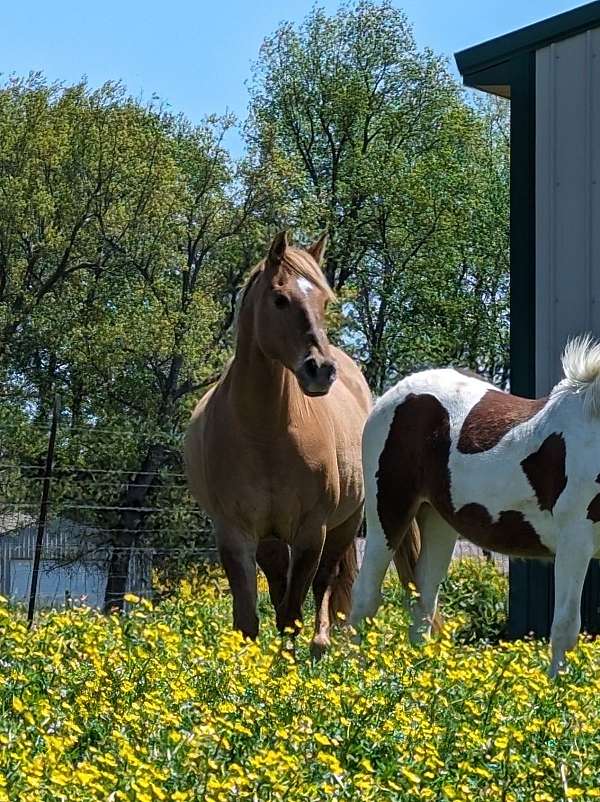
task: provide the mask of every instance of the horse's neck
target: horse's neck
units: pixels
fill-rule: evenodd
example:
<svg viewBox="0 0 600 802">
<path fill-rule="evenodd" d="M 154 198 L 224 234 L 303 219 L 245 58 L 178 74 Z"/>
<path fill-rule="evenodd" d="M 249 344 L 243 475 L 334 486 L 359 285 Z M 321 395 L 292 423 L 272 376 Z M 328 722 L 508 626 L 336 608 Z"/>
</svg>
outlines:
<svg viewBox="0 0 600 802">
<path fill-rule="evenodd" d="M 256 432 L 273 433 L 286 430 L 293 418 L 305 408 L 306 400 L 293 374 L 280 363 L 267 358 L 259 348 L 251 331 L 245 328 L 238 335 L 235 355 L 228 372 L 228 380 L 230 388 L 230 398 L 237 414 L 245 426 Z"/>
</svg>

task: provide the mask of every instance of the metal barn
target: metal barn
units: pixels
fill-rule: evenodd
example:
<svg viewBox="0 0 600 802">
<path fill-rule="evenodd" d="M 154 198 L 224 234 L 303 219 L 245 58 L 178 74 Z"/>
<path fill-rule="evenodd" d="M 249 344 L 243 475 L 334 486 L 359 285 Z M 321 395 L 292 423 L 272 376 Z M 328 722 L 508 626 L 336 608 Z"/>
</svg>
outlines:
<svg viewBox="0 0 600 802">
<path fill-rule="evenodd" d="M 600 336 L 600 2 L 594 2 L 459 52 L 454 56 L 466 86 L 511 99 L 511 304 L 511 389 L 514 394 L 529 397 L 543 397 L 560 377 L 559 356 L 568 336 L 589 331 Z M 516 637 L 532 632 L 545 636 L 549 634 L 553 602 L 552 565 L 512 560 L 510 570 L 509 633 Z M 582 600 L 583 627 L 589 632 L 600 633 L 600 572 L 597 561 L 592 561 Z"/>
<path fill-rule="evenodd" d="M 57 517 L 48 522 L 45 529 L 35 607 L 59 607 L 67 603 L 82 603 L 94 607 L 102 607 L 112 547 L 105 543 L 101 532 L 77 522 Z M 14 602 L 26 603 L 29 597 L 38 523 L 33 516 L 21 513 L 0 515 L 0 594 Z M 140 594 L 149 593 L 151 589 L 152 567 L 152 554 L 150 550 L 138 549 L 131 554 L 126 591 Z"/>
</svg>

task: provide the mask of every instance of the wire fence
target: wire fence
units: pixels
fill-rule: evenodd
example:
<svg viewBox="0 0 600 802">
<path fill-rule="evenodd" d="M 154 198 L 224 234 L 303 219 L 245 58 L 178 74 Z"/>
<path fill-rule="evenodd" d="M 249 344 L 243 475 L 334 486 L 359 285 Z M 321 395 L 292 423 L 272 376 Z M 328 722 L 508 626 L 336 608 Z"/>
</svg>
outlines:
<svg viewBox="0 0 600 802">
<path fill-rule="evenodd" d="M 49 516 L 46 522 L 40 557 L 38 583 L 35 595 L 35 609 L 82 603 L 105 609 L 111 600 L 117 608 L 123 604 L 117 599 L 107 600 L 107 587 L 110 580 L 120 589 L 121 595 L 151 596 L 155 590 L 157 577 L 179 577 L 192 565 L 217 561 L 217 553 L 212 540 L 212 531 L 208 522 L 196 532 L 195 542 L 205 541 L 196 546 L 161 546 L 157 539 L 162 530 L 140 528 L 131 532 L 86 525 L 61 516 Z M 38 521 L 26 512 L 19 511 L 8 515 L 0 513 L 0 595 L 17 603 L 27 603 L 30 597 L 35 556 L 35 544 Z M 115 535 L 120 538 L 135 535 L 134 543 L 121 546 L 114 540 Z M 137 545 L 145 541 L 153 541 L 155 545 Z"/>
<path fill-rule="evenodd" d="M 206 561 L 216 562 L 218 558 L 212 539 L 212 531 L 207 521 L 205 530 L 197 532 L 205 539 L 204 545 L 188 547 L 184 546 L 138 545 L 118 546 L 113 539 L 116 532 L 121 537 L 122 531 L 88 526 L 61 516 L 55 517 L 49 516 L 46 522 L 40 558 L 39 576 L 35 597 L 35 609 L 83 604 L 99 608 L 106 608 L 107 583 L 110 579 L 122 588 L 122 593 L 150 597 L 156 590 L 156 581 L 162 577 L 179 576 L 192 566 Z M 38 521 L 27 512 L 19 511 L 10 515 L 0 515 L 0 594 L 14 603 L 27 603 L 30 598 Z M 136 542 L 155 541 L 159 530 L 135 529 Z"/>
<path fill-rule="evenodd" d="M 149 596 L 156 591 L 156 582 L 176 581 L 195 564 L 218 560 L 211 523 L 188 494 L 177 445 L 170 450 L 155 439 L 133 438 L 132 433 L 91 427 L 61 430 L 57 413 L 56 445 L 52 444 L 51 429 L 46 429 L 46 451 L 39 430 L 36 459 L 23 452 L 23 438 L 7 427 L 0 427 L 0 594 L 17 603 L 30 603 L 30 610 L 67 605 L 85 604 L 104 609 L 125 607 L 125 595 Z M 508 558 L 483 552 L 465 541 L 458 541 L 453 558 L 491 559 L 502 572 L 508 572 Z M 112 443 L 127 440 L 135 446 L 122 452 L 122 458 L 129 466 L 109 467 L 105 463 L 115 457 L 104 441 L 108 433 Z M 357 541 L 359 563 L 363 554 L 364 541 Z M 159 453 L 158 463 L 148 457 Z M 172 432 L 163 439 L 173 442 Z"/>
<path fill-rule="evenodd" d="M 0 594 L 16 602 L 29 603 L 31 620 L 35 608 L 82 603 L 106 609 L 123 607 L 126 594 L 147 595 L 153 593 L 157 577 L 175 579 L 197 562 L 216 559 L 212 526 L 188 493 L 182 468 L 177 432 L 155 432 L 148 434 L 132 429 L 120 431 L 92 425 L 73 427 L 61 421 L 57 403 L 48 427 L 6 424 L 0 425 Z"/>
<path fill-rule="evenodd" d="M 126 564 L 126 570 L 111 575 L 122 584 L 124 594 L 149 597 L 156 591 L 155 579 L 163 572 L 170 575 L 173 567 L 185 570 L 191 566 L 204 562 L 218 563 L 218 553 L 212 541 L 212 532 L 208 528 L 206 545 L 194 548 L 180 547 L 136 546 L 118 547 L 105 537 L 115 530 L 91 529 L 62 518 L 50 518 L 47 523 L 41 556 L 39 579 L 35 601 L 35 609 L 52 608 L 83 604 L 98 608 L 105 607 L 107 583 L 110 568 L 116 557 L 118 564 Z M 0 594 L 13 602 L 25 604 L 29 599 L 34 558 L 36 521 L 26 514 L 20 513 L 13 517 L 8 529 L 6 517 L 0 515 Z M 467 559 L 490 560 L 504 573 L 508 573 L 508 558 L 492 553 L 486 553 L 466 541 L 458 540 L 454 551 L 453 560 Z M 357 543 L 359 564 L 364 550 L 364 542 L 361 538 Z M 155 535 L 155 530 L 139 530 L 139 536 Z"/>
</svg>

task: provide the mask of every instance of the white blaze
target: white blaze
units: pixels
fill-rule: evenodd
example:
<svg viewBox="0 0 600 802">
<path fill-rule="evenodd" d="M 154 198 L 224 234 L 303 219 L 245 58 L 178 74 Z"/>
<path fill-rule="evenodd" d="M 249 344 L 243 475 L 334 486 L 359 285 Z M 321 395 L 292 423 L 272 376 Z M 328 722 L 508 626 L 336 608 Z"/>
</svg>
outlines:
<svg viewBox="0 0 600 802">
<path fill-rule="evenodd" d="M 314 286 L 310 281 L 300 276 L 297 280 L 298 285 L 301 291 L 306 295 L 307 295 L 313 290 Z"/>
</svg>

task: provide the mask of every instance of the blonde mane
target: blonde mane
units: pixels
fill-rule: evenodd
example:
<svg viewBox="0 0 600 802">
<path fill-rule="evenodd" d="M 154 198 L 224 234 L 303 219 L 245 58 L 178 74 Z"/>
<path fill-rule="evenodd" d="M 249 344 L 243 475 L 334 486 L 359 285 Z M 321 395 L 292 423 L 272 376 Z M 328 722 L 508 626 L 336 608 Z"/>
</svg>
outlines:
<svg viewBox="0 0 600 802">
<path fill-rule="evenodd" d="M 561 360 L 563 370 L 565 378 L 557 387 L 561 390 L 582 394 L 584 409 L 589 415 L 596 417 L 600 416 L 600 342 L 594 340 L 590 333 L 574 338 L 568 341 L 564 349 Z"/>
<path fill-rule="evenodd" d="M 325 295 L 328 301 L 335 301 L 336 297 L 325 276 L 320 267 L 316 264 L 314 260 L 306 251 L 293 247 L 289 247 L 286 251 L 283 263 L 284 266 L 298 277 L 304 278 L 312 283 L 320 289 Z"/>
</svg>

